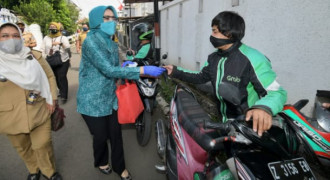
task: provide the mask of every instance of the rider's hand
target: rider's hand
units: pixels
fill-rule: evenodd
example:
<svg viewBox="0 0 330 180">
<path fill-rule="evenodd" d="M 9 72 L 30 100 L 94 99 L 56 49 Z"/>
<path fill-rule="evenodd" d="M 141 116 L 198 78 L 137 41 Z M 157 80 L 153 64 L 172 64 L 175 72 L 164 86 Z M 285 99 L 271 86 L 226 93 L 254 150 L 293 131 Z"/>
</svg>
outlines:
<svg viewBox="0 0 330 180">
<path fill-rule="evenodd" d="M 253 130 L 258 133 L 259 136 L 262 136 L 262 134 L 265 130 L 266 131 L 271 128 L 272 124 L 272 115 L 271 115 L 264 110 L 260 109 L 250 109 L 246 114 L 246 121 L 249 121 L 252 117 L 253 121 Z"/>
<path fill-rule="evenodd" d="M 161 67 L 153 66 L 143 66 L 143 73 L 144 75 L 148 75 L 156 77 L 160 76 L 166 69 Z"/>
<path fill-rule="evenodd" d="M 164 65 L 166 66 L 162 66 L 167 70 L 168 75 L 170 75 L 172 73 L 173 69 L 173 65 Z"/>
<path fill-rule="evenodd" d="M 129 61 L 125 61 L 122 65 L 121 67 L 124 67 L 130 64 L 134 64 L 134 62 L 127 60 Z"/>
<path fill-rule="evenodd" d="M 327 108 L 325 109 L 330 109 L 330 103 L 322 103 L 322 107 Z"/>
</svg>

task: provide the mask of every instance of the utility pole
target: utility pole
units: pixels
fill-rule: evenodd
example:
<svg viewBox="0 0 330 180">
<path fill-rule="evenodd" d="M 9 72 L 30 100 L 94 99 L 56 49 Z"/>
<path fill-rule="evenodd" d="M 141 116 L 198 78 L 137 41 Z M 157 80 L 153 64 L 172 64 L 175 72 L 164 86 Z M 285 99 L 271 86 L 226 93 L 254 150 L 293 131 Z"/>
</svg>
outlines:
<svg viewBox="0 0 330 180">
<path fill-rule="evenodd" d="M 154 26 L 155 42 L 155 58 L 156 58 L 155 60 L 156 64 L 160 65 L 160 34 L 159 19 L 159 15 L 158 0 L 154 0 Z"/>
</svg>

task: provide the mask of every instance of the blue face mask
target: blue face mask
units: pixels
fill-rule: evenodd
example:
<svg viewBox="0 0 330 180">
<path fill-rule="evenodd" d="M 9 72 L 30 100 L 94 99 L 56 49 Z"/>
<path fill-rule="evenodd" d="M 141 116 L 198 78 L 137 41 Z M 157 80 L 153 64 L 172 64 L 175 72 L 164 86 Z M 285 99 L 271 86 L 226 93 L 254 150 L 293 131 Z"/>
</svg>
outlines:
<svg viewBox="0 0 330 180">
<path fill-rule="evenodd" d="M 101 23 L 100 29 L 105 33 L 109 35 L 109 36 L 113 36 L 111 35 L 115 34 L 116 28 L 116 22 L 112 21 L 108 21 L 110 22 L 105 22 Z"/>
<path fill-rule="evenodd" d="M 83 31 L 88 31 L 88 28 L 87 27 L 83 27 Z"/>
</svg>

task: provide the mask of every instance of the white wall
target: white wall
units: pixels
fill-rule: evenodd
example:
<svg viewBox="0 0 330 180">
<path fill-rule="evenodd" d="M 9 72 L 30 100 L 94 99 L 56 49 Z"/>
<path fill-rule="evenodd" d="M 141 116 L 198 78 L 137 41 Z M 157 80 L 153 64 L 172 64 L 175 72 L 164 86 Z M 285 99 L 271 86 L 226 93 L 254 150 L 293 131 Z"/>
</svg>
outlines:
<svg viewBox="0 0 330 180">
<path fill-rule="evenodd" d="M 211 33 L 211 21 L 220 11 L 227 10 L 238 12 L 245 19 L 246 27 L 246 32 L 242 42 L 257 49 L 267 56 L 272 61 L 273 69 L 278 73 L 278 80 L 283 87 L 288 91 L 288 99 L 287 103 L 293 103 L 300 99 L 305 98 L 310 100 L 309 106 L 304 111 L 309 111 L 314 101 L 315 94 L 317 89 L 330 89 L 330 0 L 318 0 L 314 1 L 304 0 L 269 0 L 265 1 L 247 0 L 239 0 L 239 6 L 232 7 L 232 3 L 236 0 L 176 0 L 161 7 L 161 54 L 168 53 L 168 59 L 164 62 L 178 65 L 193 70 L 199 70 L 198 61 L 201 67 L 207 59 L 207 55 L 214 51 L 214 49 L 209 41 L 209 37 Z M 180 7 L 182 10 L 180 16 Z"/>
</svg>

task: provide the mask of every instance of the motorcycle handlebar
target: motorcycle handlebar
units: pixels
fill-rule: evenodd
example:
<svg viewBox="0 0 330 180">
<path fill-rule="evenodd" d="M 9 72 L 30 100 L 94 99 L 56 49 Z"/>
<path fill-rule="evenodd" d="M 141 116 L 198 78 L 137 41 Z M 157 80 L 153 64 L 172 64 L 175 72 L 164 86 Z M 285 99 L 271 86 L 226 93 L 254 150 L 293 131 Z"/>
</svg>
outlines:
<svg viewBox="0 0 330 180">
<path fill-rule="evenodd" d="M 230 121 L 228 121 L 224 123 L 210 122 L 204 122 L 204 129 L 214 129 L 222 131 L 220 132 L 228 133 L 230 131 L 231 125 Z"/>
<path fill-rule="evenodd" d="M 211 141 L 211 146 L 215 146 L 216 144 L 221 143 L 226 141 L 230 141 L 235 142 L 235 139 L 237 139 L 233 136 L 224 136 L 216 138 Z"/>
</svg>

